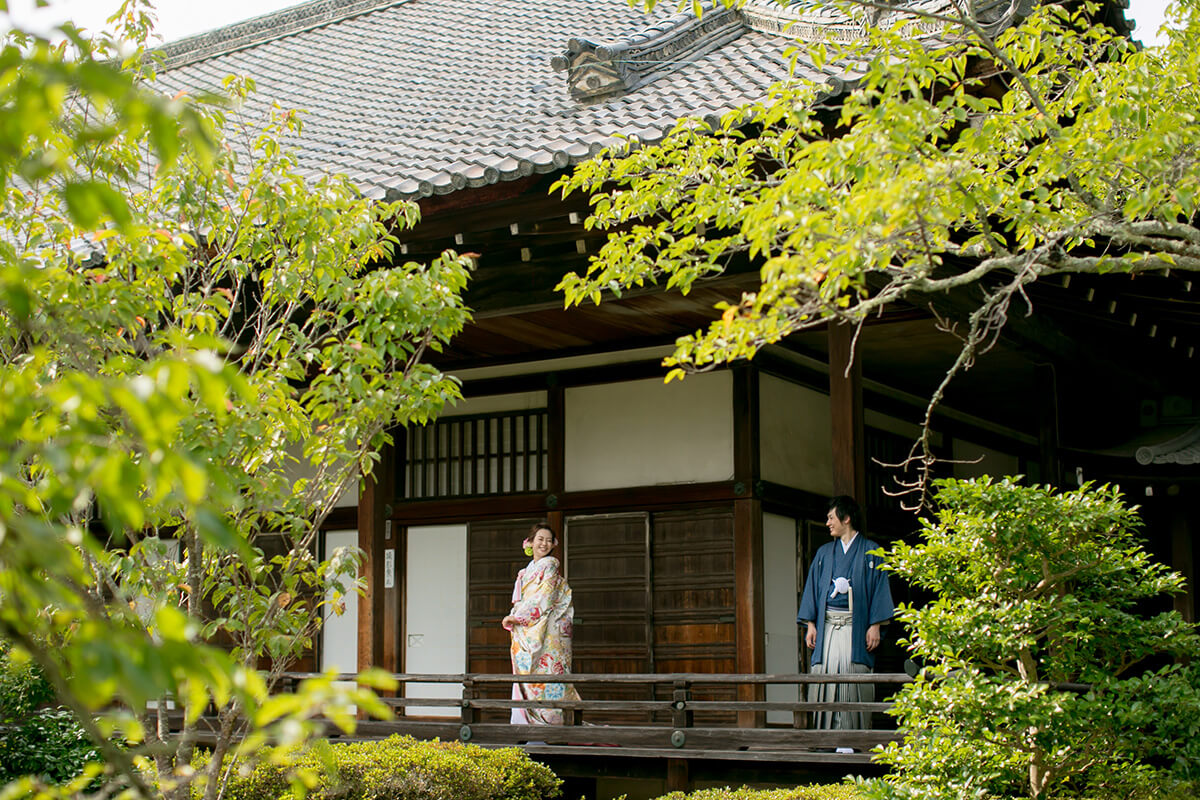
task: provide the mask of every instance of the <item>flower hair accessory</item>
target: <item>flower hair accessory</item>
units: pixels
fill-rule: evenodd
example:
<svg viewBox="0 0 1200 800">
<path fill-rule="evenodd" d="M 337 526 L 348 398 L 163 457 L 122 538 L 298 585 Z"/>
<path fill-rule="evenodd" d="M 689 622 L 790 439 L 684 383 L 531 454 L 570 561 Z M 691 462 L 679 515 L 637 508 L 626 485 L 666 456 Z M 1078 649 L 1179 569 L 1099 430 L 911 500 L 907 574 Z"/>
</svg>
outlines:
<svg viewBox="0 0 1200 800">
<path fill-rule="evenodd" d="M 523 550 L 525 555 L 530 557 L 533 555 L 532 538 L 526 538 L 523 542 Z"/>
</svg>

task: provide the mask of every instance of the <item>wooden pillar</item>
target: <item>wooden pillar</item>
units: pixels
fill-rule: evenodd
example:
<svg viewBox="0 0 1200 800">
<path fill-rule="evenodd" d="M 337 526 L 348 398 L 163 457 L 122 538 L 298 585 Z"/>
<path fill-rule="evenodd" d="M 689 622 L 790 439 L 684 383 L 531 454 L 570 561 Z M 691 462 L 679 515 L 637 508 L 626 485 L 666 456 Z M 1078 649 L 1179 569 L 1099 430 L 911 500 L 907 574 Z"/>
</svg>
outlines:
<svg viewBox="0 0 1200 800">
<path fill-rule="evenodd" d="M 1048 485 L 1058 487 L 1063 486 L 1058 455 L 1058 420 L 1056 379 L 1053 366 L 1046 364 L 1036 366 L 1037 401 L 1039 432 L 1039 465 L 1041 473 L 1040 481 Z"/>
<path fill-rule="evenodd" d="M 743 674 L 762 674 L 765 668 L 762 517 L 761 501 L 752 498 L 734 500 L 736 671 Z M 766 720 L 763 712 L 738 712 L 738 727 L 761 727 Z M 739 700 L 761 700 L 766 696 L 762 684 L 738 686 Z"/>
<path fill-rule="evenodd" d="M 667 767 L 666 788 L 667 792 L 687 792 L 689 788 L 689 772 L 687 759 L 681 758 L 667 758 Z"/>
<path fill-rule="evenodd" d="M 734 445 L 735 492 L 739 498 L 734 501 L 734 538 L 736 665 L 737 672 L 745 674 L 761 674 L 765 668 L 765 643 L 763 569 L 762 504 L 758 496 L 759 466 L 759 375 L 756 367 L 739 365 L 733 372 Z M 743 685 L 738 687 L 738 698 L 742 700 L 761 700 L 766 697 L 763 685 Z M 739 727 L 761 727 L 766 721 L 762 712 L 738 712 Z"/>
<path fill-rule="evenodd" d="M 1186 584 L 1184 592 L 1174 597 L 1174 606 L 1187 622 L 1194 622 L 1196 617 L 1195 557 L 1190 527 L 1187 517 L 1181 508 L 1177 508 L 1171 515 L 1170 530 L 1172 553 L 1172 569 L 1184 577 Z"/>
<path fill-rule="evenodd" d="M 868 501 L 865 495 L 866 489 L 861 359 L 855 356 L 851 364 L 853 339 L 856 329 L 853 325 L 830 323 L 828 330 L 833 481 L 834 493 L 849 495 L 865 507 Z"/>
<path fill-rule="evenodd" d="M 366 594 L 359 602 L 358 637 L 358 670 L 376 666 L 389 670 L 398 667 L 396 655 L 400 588 L 400 575 L 393 571 L 391 588 L 385 590 L 385 550 L 392 549 L 395 557 L 397 537 L 389 529 L 390 501 L 394 493 L 391 477 L 394 450 L 390 447 L 385 449 L 372 475 L 364 479 L 358 507 L 358 545 L 365 555 L 360 574 L 367 581 Z"/>
<path fill-rule="evenodd" d="M 565 489 L 565 392 L 556 375 L 552 373 L 547 378 L 547 436 L 548 442 L 547 473 L 547 490 L 548 500 L 555 508 Z"/>
</svg>

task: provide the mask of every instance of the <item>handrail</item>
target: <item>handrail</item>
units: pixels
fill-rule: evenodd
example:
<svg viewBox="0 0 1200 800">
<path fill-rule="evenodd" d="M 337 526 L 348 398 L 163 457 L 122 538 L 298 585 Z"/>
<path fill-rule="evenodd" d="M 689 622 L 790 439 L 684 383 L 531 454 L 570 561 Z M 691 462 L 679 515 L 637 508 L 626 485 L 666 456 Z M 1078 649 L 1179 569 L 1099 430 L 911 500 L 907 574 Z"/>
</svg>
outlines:
<svg viewBox="0 0 1200 800">
<path fill-rule="evenodd" d="M 479 673 L 436 674 L 384 673 L 399 683 L 494 683 L 498 684 L 527 683 L 539 678 L 552 683 L 669 684 L 680 681 L 698 684 L 846 684 L 856 683 L 879 684 L 903 684 L 912 682 L 913 678 L 904 673 L 798 674 L 680 673 L 571 673 L 556 675 L 526 675 Z M 299 672 L 285 672 L 280 676 L 292 680 L 323 677 L 323 673 Z M 356 681 L 358 677 L 356 673 L 339 673 L 332 677 L 339 681 Z"/>
</svg>

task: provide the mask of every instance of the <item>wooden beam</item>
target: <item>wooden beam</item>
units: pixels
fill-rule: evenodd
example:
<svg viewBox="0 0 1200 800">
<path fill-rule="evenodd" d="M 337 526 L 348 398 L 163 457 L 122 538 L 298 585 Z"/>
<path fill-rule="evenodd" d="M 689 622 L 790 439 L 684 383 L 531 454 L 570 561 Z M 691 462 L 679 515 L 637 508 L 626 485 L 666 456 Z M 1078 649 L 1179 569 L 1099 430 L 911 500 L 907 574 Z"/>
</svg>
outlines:
<svg viewBox="0 0 1200 800">
<path fill-rule="evenodd" d="M 730 502 L 742 497 L 734 481 L 638 487 L 569 492 L 556 495 L 553 509 L 548 502 L 549 495 L 536 493 L 398 502 L 392 512 L 392 519 L 398 524 L 406 525 L 489 519 L 544 517 L 551 509 L 570 514 L 612 512 L 634 508 L 647 511 L 668 510 L 686 507 L 718 506 L 728 508 Z"/>
<path fill-rule="evenodd" d="M 760 501 L 752 497 L 734 501 L 734 538 L 736 669 L 738 673 L 761 673 L 765 670 L 762 510 Z M 738 712 L 738 726 L 744 728 L 761 727 L 765 721 L 764 712 Z M 738 700 L 762 700 L 765 696 L 764 687 L 760 685 L 738 685 L 737 692 Z"/>
<path fill-rule="evenodd" d="M 829 377 L 830 395 L 834 493 L 848 495 L 856 499 L 862 506 L 866 504 L 865 438 L 864 433 L 861 359 L 852 350 L 855 328 L 850 325 L 831 324 L 828 331 L 830 372 Z"/>
</svg>

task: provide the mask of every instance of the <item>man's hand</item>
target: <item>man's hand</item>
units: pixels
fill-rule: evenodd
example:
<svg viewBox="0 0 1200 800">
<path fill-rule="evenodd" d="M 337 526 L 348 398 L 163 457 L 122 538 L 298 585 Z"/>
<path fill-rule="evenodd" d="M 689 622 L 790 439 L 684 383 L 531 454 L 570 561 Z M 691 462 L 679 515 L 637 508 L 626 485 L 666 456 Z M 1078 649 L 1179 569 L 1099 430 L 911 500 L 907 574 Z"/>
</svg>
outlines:
<svg viewBox="0 0 1200 800">
<path fill-rule="evenodd" d="M 805 639 L 805 643 L 809 649 L 815 649 L 816 645 L 817 630 L 814 622 L 808 620 L 807 625 L 807 629 Z"/>
<path fill-rule="evenodd" d="M 867 651 L 873 651 L 879 646 L 881 639 L 881 625 L 877 623 L 870 626 L 866 633 L 865 642 Z"/>
</svg>

